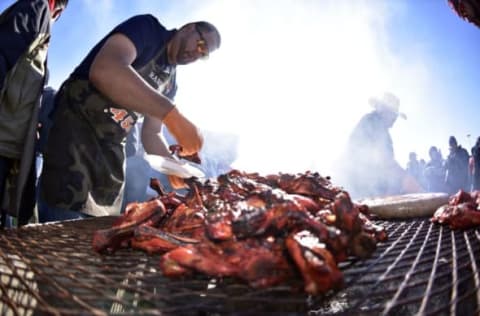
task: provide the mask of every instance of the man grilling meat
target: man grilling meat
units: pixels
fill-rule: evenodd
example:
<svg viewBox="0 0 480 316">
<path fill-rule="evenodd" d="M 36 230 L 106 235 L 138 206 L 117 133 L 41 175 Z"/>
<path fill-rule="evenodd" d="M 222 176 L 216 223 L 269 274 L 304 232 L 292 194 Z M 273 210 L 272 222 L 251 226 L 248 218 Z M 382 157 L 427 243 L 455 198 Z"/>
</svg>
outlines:
<svg viewBox="0 0 480 316">
<path fill-rule="evenodd" d="M 343 161 L 344 179 L 344 185 L 354 198 L 372 197 L 419 192 L 424 191 L 416 180 L 403 169 L 395 159 L 392 140 L 389 131 L 399 116 L 406 119 L 405 114 L 399 112 L 399 98 L 387 91 L 381 98 L 372 98 L 368 101 L 374 110 L 363 116 L 352 132 L 347 144 L 346 155 Z"/>
<path fill-rule="evenodd" d="M 176 65 L 185 65 L 206 57 L 220 46 L 220 34 L 212 24 L 202 21 L 187 24 L 178 29 L 168 30 L 151 14 L 134 16 L 119 25 L 99 42 L 63 84 L 56 97 L 56 108 L 44 155 L 44 167 L 40 183 L 39 217 L 41 221 L 47 221 L 119 214 L 123 197 L 125 173 L 125 143 L 127 135 L 139 117 L 143 115 L 142 141 L 146 151 L 151 154 L 168 155 L 168 149 L 159 134 L 164 123 L 180 146 L 180 155 L 193 157 L 202 147 L 203 139 L 197 127 L 183 115 L 170 98 L 176 89 Z M 177 186 L 182 183 L 180 178 L 171 178 L 172 185 Z"/>
</svg>

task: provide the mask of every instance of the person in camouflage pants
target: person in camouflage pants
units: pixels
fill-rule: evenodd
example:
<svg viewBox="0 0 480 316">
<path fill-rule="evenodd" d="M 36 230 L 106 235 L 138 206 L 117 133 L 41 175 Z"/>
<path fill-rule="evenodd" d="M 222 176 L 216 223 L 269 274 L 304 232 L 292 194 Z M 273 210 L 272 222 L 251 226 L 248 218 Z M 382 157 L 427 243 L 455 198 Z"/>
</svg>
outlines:
<svg viewBox="0 0 480 316">
<path fill-rule="evenodd" d="M 160 135 L 161 127 L 165 125 L 181 147 L 183 155 L 192 155 L 201 150 L 203 139 L 198 128 L 182 114 L 172 101 L 177 88 L 176 81 L 176 69 L 178 65 L 185 65 L 207 56 L 220 46 L 220 34 L 212 24 L 204 21 L 189 23 L 176 30 L 167 30 L 151 14 L 135 16 L 120 24 L 97 44 L 63 84 L 56 97 L 56 107 L 44 155 L 44 165 L 40 183 L 39 216 L 42 222 L 55 220 L 120 214 L 124 188 L 125 168 L 125 138 L 140 116 L 144 116 L 142 128 L 142 143 L 147 153 L 165 156 L 171 155 Z M 183 185 L 182 179 L 171 176 L 170 181 L 174 189 Z"/>
</svg>

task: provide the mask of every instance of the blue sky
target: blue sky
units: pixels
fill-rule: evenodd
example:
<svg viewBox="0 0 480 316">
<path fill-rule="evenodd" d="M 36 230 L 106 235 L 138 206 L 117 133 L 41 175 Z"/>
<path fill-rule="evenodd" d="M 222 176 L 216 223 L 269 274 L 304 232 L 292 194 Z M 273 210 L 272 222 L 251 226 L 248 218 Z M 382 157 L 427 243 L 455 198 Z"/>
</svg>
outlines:
<svg viewBox="0 0 480 316">
<path fill-rule="evenodd" d="M 460 144 L 469 150 L 480 133 L 478 118 L 480 94 L 480 29 L 458 18 L 448 7 L 446 0 L 284 0 L 177 0 L 173 1 L 151 0 L 71 0 L 68 8 L 54 26 L 49 58 L 52 86 L 58 87 L 96 42 L 118 23 L 135 14 L 152 12 L 168 28 L 174 28 L 193 20 L 207 20 L 217 25 L 222 34 L 222 47 L 207 60 L 178 68 L 179 88 L 176 100 L 178 107 L 203 129 L 238 135 L 238 158 L 234 165 L 242 169 L 265 172 L 316 170 L 323 174 L 331 174 L 331 166 L 342 151 L 348 135 L 361 116 L 371 110 L 367 99 L 389 90 L 400 97 L 401 111 L 407 114 L 408 120 L 398 120 L 391 131 L 397 159 L 405 167 L 409 151 L 416 151 L 421 158 L 427 158 L 428 147 L 438 145 L 445 157 L 448 152 L 448 137 L 455 134 Z M 2 10 L 13 1 L 0 0 Z"/>
</svg>

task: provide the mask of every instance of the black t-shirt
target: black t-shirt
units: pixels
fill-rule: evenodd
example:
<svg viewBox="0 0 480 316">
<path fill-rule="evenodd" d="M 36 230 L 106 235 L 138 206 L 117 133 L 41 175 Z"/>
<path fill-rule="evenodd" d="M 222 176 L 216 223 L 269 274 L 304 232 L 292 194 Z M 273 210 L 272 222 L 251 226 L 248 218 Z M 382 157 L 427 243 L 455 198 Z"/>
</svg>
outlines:
<svg viewBox="0 0 480 316">
<path fill-rule="evenodd" d="M 50 33 L 50 14 L 47 0 L 19 0 L 3 12 L 0 21 L 0 89 L 3 87 L 5 76 L 12 68 L 40 33 Z"/>
<path fill-rule="evenodd" d="M 87 79 L 91 65 L 96 55 L 109 37 L 116 33 L 122 33 L 130 39 L 136 48 L 137 52 L 137 57 L 132 64 L 135 69 L 139 69 L 150 61 L 160 49 L 163 46 L 169 41 L 177 30 L 168 30 L 152 15 L 147 14 L 145 15 L 138 15 L 131 18 L 118 25 L 95 46 L 77 68 L 71 73 L 71 78 L 80 79 Z M 166 53 L 159 59 L 161 63 L 168 65 Z M 172 98 L 175 96 L 171 95 L 166 97 Z"/>
<path fill-rule="evenodd" d="M 167 95 L 175 91 L 175 65 L 167 65 L 166 45 L 175 31 L 167 31 L 156 19 L 149 15 L 142 15 L 131 18 L 118 26 L 97 44 L 72 74 L 70 79 L 61 88 L 55 100 L 56 110 L 51 131 L 48 136 L 41 187 L 41 196 L 49 206 L 78 211 L 96 216 L 118 213 L 122 199 L 124 176 L 125 142 L 128 131 L 135 125 L 138 115 L 134 111 L 117 105 L 97 91 L 87 78 L 93 60 L 110 35 L 120 32 L 130 38 L 137 51 L 137 56 L 132 65 L 140 76 L 153 88 Z"/>
</svg>

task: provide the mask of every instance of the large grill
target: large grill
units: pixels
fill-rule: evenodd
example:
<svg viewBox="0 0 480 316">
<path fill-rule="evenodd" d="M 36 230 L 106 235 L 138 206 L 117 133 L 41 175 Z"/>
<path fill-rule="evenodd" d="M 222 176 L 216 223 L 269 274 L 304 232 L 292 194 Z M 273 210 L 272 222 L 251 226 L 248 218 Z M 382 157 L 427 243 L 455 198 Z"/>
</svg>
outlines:
<svg viewBox="0 0 480 316">
<path fill-rule="evenodd" d="M 92 234 L 97 229 L 110 227 L 114 219 L 110 217 L 32 226 L 14 230 L 0 231 L 0 314 L 40 314 L 83 315 L 87 314 L 218 315 L 228 314 L 243 315 L 255 315 L 268 313 L 287 315 L 478 315 L 480 311 L 480 230 L 452 231 L 445 227 L 432 224 L 426 219 L 403 221 L 375 222 L 386 227 L 389 237 L 389 241 L 380 244 L 370 260 L 345 262 L 340 264 L 345 276 L 345 289 L 322 296 L 309 296 L 295 290 L 302 286 L 300 282 L 289 287 L 277 287 L 266 289 L 254 289 L 230 279 L 216 280 L 201 276 L 180 280 L 163 278 L 158 269 L 159 256 L 150 256 L 135 250 L 120 250 L 113 255 L 103 256 L 93 252 L 91 244 Z"/>
</svg>

